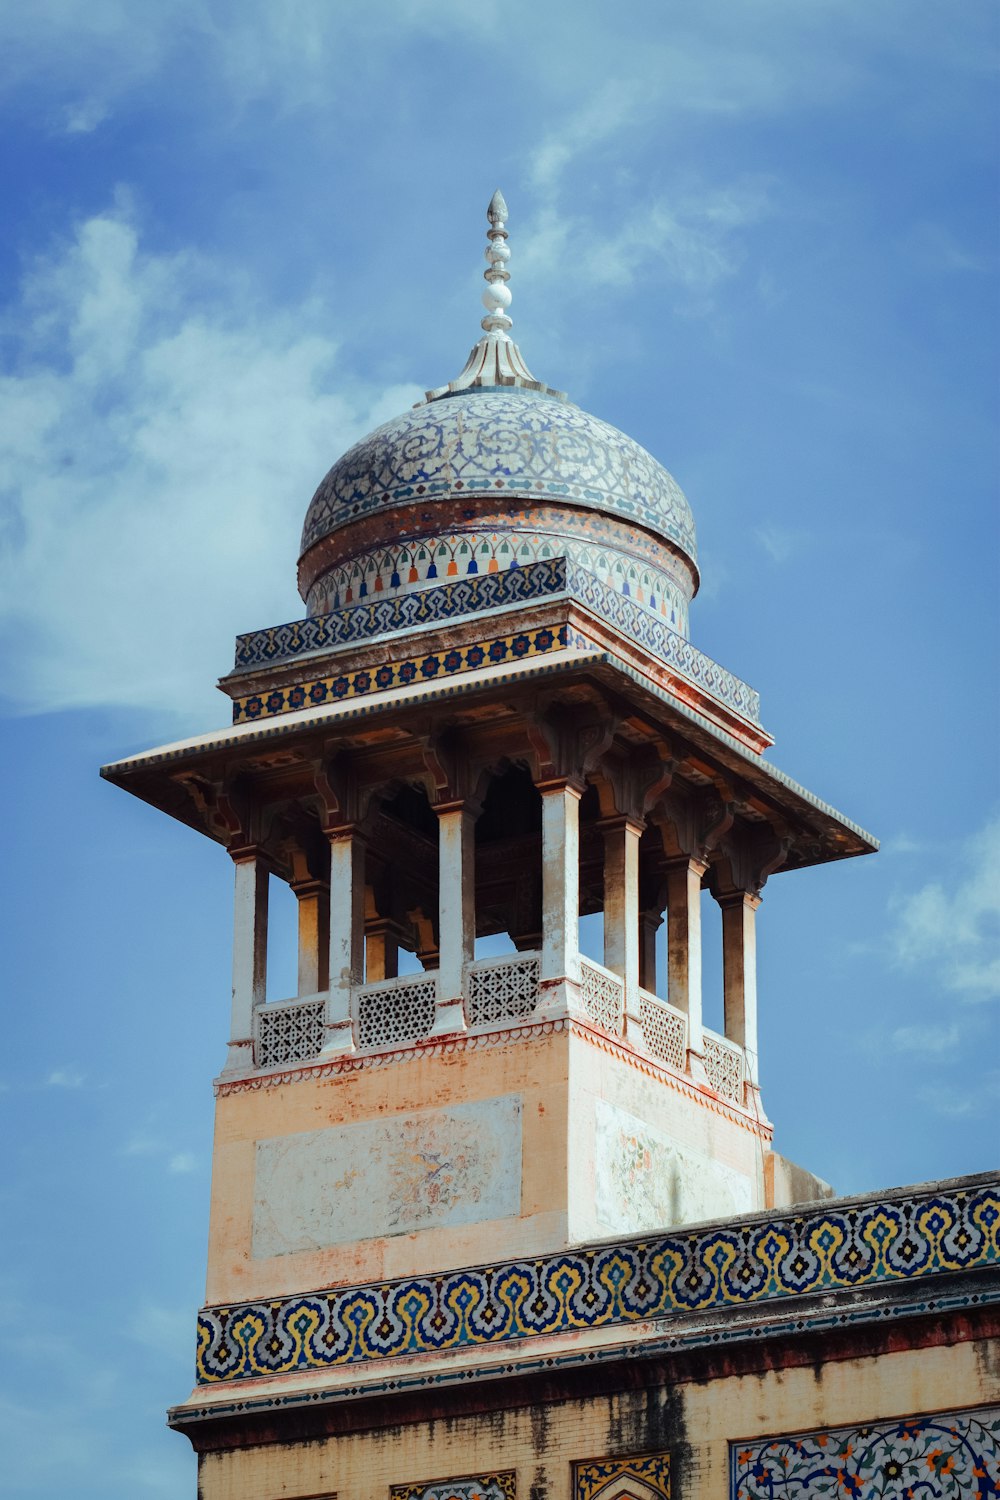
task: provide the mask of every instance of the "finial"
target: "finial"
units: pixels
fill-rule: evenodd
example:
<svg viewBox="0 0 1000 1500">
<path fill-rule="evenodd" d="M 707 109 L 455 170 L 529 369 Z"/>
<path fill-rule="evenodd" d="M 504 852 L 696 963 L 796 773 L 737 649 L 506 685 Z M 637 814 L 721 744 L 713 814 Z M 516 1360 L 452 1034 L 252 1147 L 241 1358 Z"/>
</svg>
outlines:
<svg viewBox="0 0 1000 1500">
<path fill-rule="evenodd" d="M 565 395 L 536 380 L 526 365 L 517 346 L 509 336 L 512 320 L 506 311 L 512 299 L 508 285 L 510 252 L 506 227 L 508 209 L 499 188 L 491 198 L 487 212 L 489 225 L 485 255 L 489 267 L 483 275 L 488 284 L 481 298 L 488 314 L 480 321 L 484 332 L 471 352 L 465 366 L 457 378 L 446 385 L 427 392 L 425 400 L 429 402 L 470 390 L 516 388 L 565 400 Z"/>
<path fill-rule="evenodd" d="M 484 253 L 489 267 L 483 274 L 489 285 L 482 295 L 482 301 L 487 310 L 487 316 L 482 319 L 481 326 L 487 333 L 506 339 L 513 322 L 506 311 L 512 301 L 512 295 L 506 284 L 509 280 L 509 272 L 506 268 L 511 252 L 507 242 L 508 236 L 505 224 L 508 217 L 508 209 L 501 192 L 498 188 L 491 199 L 487 212 L 490 228 L 487 233 L 488 243 Z"/>
</svg>

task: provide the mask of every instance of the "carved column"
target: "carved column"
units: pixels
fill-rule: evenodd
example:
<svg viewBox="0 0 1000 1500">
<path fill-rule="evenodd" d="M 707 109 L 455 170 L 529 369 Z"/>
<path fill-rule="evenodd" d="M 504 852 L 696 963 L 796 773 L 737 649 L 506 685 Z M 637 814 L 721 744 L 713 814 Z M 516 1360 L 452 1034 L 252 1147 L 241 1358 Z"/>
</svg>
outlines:
<svg viewBox="0 0 1000 1500">
<path fill-rule="evenodd" d="M 332 1054 L 350 1050 L 354 1047 L 352 1000 L 352 989 L 362 983 L 364 956 L 365 846 L 355 826 L 346 826 L 327 830 L 330 847 L 329 985 L 325 1010 L 325 1038 L 323 1054 Z"/>
<path fill-rule="evenodd" d="M 606 967 L 622 977 L 624 986 L 625 1036 L 634 1046 L 640 1044 L 642 1039 L 639 1005 L 639 843 L 643 826 L 627 817 L 604 819 L 600 825 L 604 840 L 604 962 Z"/>
<path fill-rule="evenodd" d="M 759 1088 L 758 1063 L 756 952 L 755 918 L 761 897 L 744 891 L 731 893 L 717 897 L 721 909 L 723 933 L 723 967 L 725 1036 L 745 1049 L 748 1085 Z"/>
<path fill-rule="evenodd" d="M 230 851 L 235 865 L 234 928 L 230 1041 L 224 1072 L 248 1070 L 254 1066 L 253 1045 L 255 1008 L 264 1002 L 266 985 L 268 896 L 268 866 L 257 847 L 249 846 Z"/>
<path fill-rule="evenodd" d="M 542 797 L 542 907 L 543 927 L 541 965 L 541 983 L 553 989 L 567 982 L 577 988 L 580 982 L 579 935 L 579 810 L 582 788 L 573 781 L 560 779 L 539 785 L 538 789 Z M 554 993 L 551 997 L 558 1008 L 561 998 Z M 561 999 L 564 1006 L 568 998 L 564 993 Z"/>
<path fill-rule="evenodd" d="M 688 1067 L 694 1077 L 704 1078 L 703 1054 L 701 898 L 702 879 L 707 869 L 707 862 L 695 857 L 684 856 L 667 864 L 667 922 L 668 1000 L 674 1007 L 686 1013 L 688 1024 Z"/>
<path fill-rule="evenodd" d="M 476 915 L 475 910 L 475 821 L 480 808 L 468 799 L 435 807 L 439 822 L 439 934 L 440 952 L 437 985 L 437 1007 L 433 1035 L 449 1034 L 465 1029 L 464 990 L 465 972 L 474 955 Z"/>
</svg>

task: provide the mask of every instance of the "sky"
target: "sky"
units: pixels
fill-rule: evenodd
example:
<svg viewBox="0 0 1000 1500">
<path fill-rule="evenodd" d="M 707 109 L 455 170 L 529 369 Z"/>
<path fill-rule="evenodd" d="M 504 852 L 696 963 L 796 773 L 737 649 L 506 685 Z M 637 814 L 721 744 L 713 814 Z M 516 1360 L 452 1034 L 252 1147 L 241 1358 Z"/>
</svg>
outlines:
<svg viewBox="0 0 1000 1500">
<path fill-rule="evenodd" d="M 774 763 L 883 840 L 879 855 L 770 879 L 759 916 L 762 1086 L 778 1149 L 849 1194 L 987 1169 L 997 1158 L 1000 836 L 997 760 L 998 16 L 989 0 L 629 0 L 628 4 L 269 0 L 10 0 L 0 7 L 0 640 L 0 749 L 5 787 L 4 1012 L 0 1107 L 6 1146 L 0 1193 L 0 1442 L 6 1496 L 143 1500 L 194 1494 L 194 1458 L 162 1414 L 191 1390 L 195 1312 L 203 1297 L 213 1097 L 227 1033 L 233 873 L 218 847 L 97 779 L 100 763 L 228 720 L 214 680 L 230 667 L 235 633 L 300 616 L 294 572 L 301 521 L 318 479 L 349 444 L 459 371 L 478 332 L 485 208 L 497 185 L 509 203 L 514 332 L 534 374 L 650 448 L 688 493 L 698 525 L 703 586 L 691 612 L 694 643 L 759 689 Z M 707 912 L 706 1021 L 720 1027 L 718 935 Z M 280 994 L 293 960 L 279 942 L 271 980 Z"/>
</svg>

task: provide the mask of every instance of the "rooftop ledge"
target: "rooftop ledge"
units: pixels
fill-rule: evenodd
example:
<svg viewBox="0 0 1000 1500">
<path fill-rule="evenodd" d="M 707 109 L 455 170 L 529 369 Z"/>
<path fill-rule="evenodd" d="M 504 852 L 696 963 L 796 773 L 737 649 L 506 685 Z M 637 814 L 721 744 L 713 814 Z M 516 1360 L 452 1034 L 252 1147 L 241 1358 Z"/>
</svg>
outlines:
<svg viewBox="0 0 1000 1500">
<path fill-rule="evenodd" d="M 158 792 L 164 780 L 180 767 L 256 747 L 284 746 L 316 732 L 354 731 L 381 716 L 454 700 L 481 701 L 520 682 L 551 680 L 553 685 L 584 680 L 602 684 L 648 708 L 650 697 L 657 701 L 665 722 L 680 730 L 693 742 L 764 794 L 784 804 L 833 837 L 844 856 L 876 851 L 879 842 L 862 828 L 763 759 L 703 715 L 611 653 L 588 646 L 568 646 L 552 656 L 521 666 L 495 665 L 465 672 L 458 678 L 412 683 L 369 698 L 311 706 L 259 722 L 251 721 L 184 739 L 103 766 L 101 776 L 160 806 Z"/>
</svg>

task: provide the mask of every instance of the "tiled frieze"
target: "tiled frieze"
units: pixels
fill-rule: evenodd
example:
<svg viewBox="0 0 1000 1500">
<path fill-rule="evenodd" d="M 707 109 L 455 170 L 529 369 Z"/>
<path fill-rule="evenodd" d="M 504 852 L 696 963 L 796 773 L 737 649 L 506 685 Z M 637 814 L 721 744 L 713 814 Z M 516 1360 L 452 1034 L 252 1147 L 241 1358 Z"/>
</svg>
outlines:
<svg viewBox="0 0 1000 1500">
<path fill-rule="evenodd" d="M 696 648 L 683 636 L 646 611 L 636 607 L 634 601 L 605 587 L 592 575 L 580 568 L 571 567 L 567 584 L 572 594 L 606 620 L 710 694 L 755 723 L 760 722 L 760 698 L 756 691 Z"/>
<path fill-rule="evenodd" d="M 448 533 L 370 550 L 326 571 L 310 588 L 307 601 L 310 615 L 322 615 L 371 599 L 385 599 L 431 588 L 450 579 L 504 574 L 565 556 L 594 575 L 603 586 L 621 594 L 674 630 L 687 634 L 690 584 L 685 589 L 672 572 L 618 547 L 589 545 L 563 535 L 528 529 L 526 522 L 514 517 L 506 529 Z M 667 566 L 673 556 L 664 549 L 662 563 Z"/>
<path fill-rule="evenodd" d="M 310 1369 L 325 1369 L 408 1354 L 496 1344 L 537 1336 L 631 1324 L 685 1312 L 745 1307 L 798 1295 L 913 1281 L 940 1273 L 979 1269 L 1000 1261 L 1000 1188 L 990 1185 L 889 1198 L 772 1217 L 733 1227 L 717 1226 L 655 1239 L 585 1248 L 533 1260 L 206 1310 L 199 1319 L 197 1363 L 198 1382 L 217 1382 Z"/>
<path fill-rule="evenodd" d="M 389 1491 L 389 1500 L 516 1500 L 516 1471 L 482 1473 L 483 1474 L 427 1483 L 392 1485 Z"/>
<path fill-rule="evenodd" d="M 983 1500 L 1000 1495 L 1000 1408 L 904 1418 L 730 1445 L 730 1500 L 847 1500 L 876 1500 Z"/>
<path fill-rule="evenodd" d="M 575 1463 L 574 1470 L 573 1500 L 627 1500 L 632 1500 L 634 1489 L 630 1489 L 628 1481 L 638 1481 L 642 1486 L 643 1497 L 652 1495 L 661 1500 L 671 1500 L 669 1454 L 663 1453 L 624 1458 L 607 1458 Z"/>
<path fill-rule="evenodd" d="M 711 695 L 752 722 L 759 723 L 760 701 L 757 692 L 690 644 L 687 639 L 630 598 L 605 586 L 588 570 L 562 557 L 455 581 L 413 593 L 363 604 L 237 637 L 236 668 L 243 670 L 283 662 L 317 650 L 365 642 L 394 631 L 420 627 L 568 592 L 609 623 Z M 260 718 L 340 697 L 357 696 L 342 686 L 335 696 L 331 691 L 334 682 L 349 683 L 352 674 L 311 680 L 289 689 L 239 699 L 235 723 L 248 718 Z M 381 675 L 360 672 L 364 693 L 402 685 L 384 668 Z M 436 675 L 435 669 L 425 670 L 421 661 L 419 669 L 425 679 Z M 328 691 L 315 698 L 311 693 L 321 682 Z M 513 652 L 496 660 L 516 659 Z M 279 707 L 267 707 L 272 698 Z"/>
<path fill-rule="evenodd" d="M 482 642 L 427 654 L 405 656 L 391 663 L 383 663 L 376 667 L 310 679 L 292 686 L 233 699 L 233 722 L 237 724 L 406 686 L 416 683 L 424 683 L 485 667 L 529 659 L 563 649 L 569 640 L 568 628 L 564 625 L 553 629 L 545 628 L 492 637 Z"/>
<path fill-rule="evenodd" d="M 436 587 L 392 598 L 377 597 L 328 613 L 237 636 L 235 666 L 237 670 L 272 664 L 309 652 L 367 641 L 392 632 L 436 624 L 462 616 L 558 594 L 566 589 L 566 558 L 555 557 L 496 572 L 487 572 L 443 582 Z"/>
</svg>

